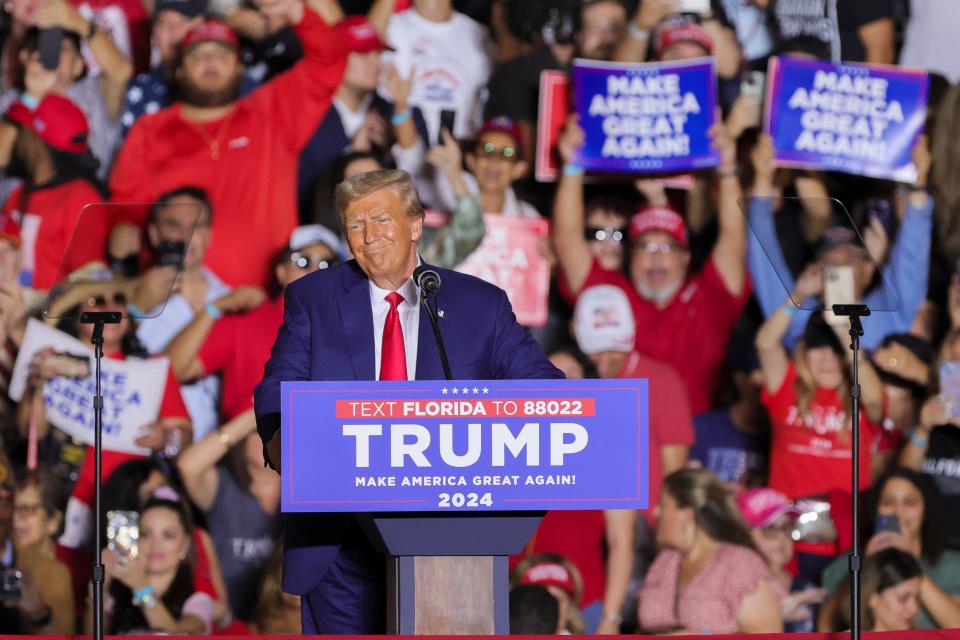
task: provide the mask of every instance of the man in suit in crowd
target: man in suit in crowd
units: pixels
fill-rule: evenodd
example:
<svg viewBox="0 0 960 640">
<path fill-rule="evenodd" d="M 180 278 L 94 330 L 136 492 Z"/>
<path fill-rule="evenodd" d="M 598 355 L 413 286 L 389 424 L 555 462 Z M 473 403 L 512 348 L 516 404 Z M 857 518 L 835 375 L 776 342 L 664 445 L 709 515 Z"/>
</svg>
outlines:
<svg viewBox="0 0 960 640">
<path fill-rule="evenodd" d="M 338 186 L 335 197 L 337 213 L 355 261 L 308 275 L 287 287 L 283 321 L 262 381 L 255 391 L 256 415 L 268 463 L 280 471 L 280 385 L 283 380 L 427 380 L 444 378 L 439 352 L 412 274 L 420 261 L 415 247 L 423 228 L 423 210 L 409 175 L 402 171 L 384 170 L 355 175 Z M 303 629 L 306 634 L 346 633 L 351 634 L 383 633 L 385 613 L 385 560 L 372 549 L 356 520 L 351 514 L 288 514 L 286 524 L 283 586 L 286 591 L 302 595 Z M 563 377 L 516 321 L 505 292 L 476 278 L 436 267 L 444 285 L 438 297 L 440 331 L 447 349 L 453 379 L 538 379 Z"/>
</svg>

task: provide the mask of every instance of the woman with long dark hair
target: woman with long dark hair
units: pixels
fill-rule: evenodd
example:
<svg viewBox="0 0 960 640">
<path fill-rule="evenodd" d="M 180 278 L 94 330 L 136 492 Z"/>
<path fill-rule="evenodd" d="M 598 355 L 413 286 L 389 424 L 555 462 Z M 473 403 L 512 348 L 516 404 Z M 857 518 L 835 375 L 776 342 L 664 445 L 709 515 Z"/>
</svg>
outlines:
<svg viewBox="0 0 960 640">
<path fill-rule="evenodd" d="M 779 604 L 784 594 L 755 545 L 748 527 L 728 492 L 727 486 L 707 470 L 686 468 L 673 472 L 665 478 L 660 501 L 656 539 L 661 549 L 645 578 L 644 586 L 639 593 L 639 626 L 644 632 L 723 633 L 755 633 L 778 632 L 784 630 Z"/>
<path fill-rule="evenodd" d="M 214 613 L 214 600 L 208 593 L 194 591 L 194 552 L 192 544 L 193 524 L 188 510 L 175 491 L 168 487 L 160 487 L 139 511 L 139 537 L 136 554 L 124 557 L 112 552 L 104 555 L 109 597 L 105 607 L 105 627 L 112 635 L 146 630 L 170 633 L 207 634 L 211 632 Z"/>
<path fill-rule="evenodd" d="M 960 626 L 960 552 L 945 549 L 944 536 L 937 490 L 928 477 L 914 471 L 900 468 L 889 472 L 877 480 L 867 499 L 864 533 L 864 554 L 867 558 L 886 549 L 895 548 L 907 552 L 918 561 L 924 575 L 920 598 L 920 609 L 912 627 L 918 629 L 951 628 Z M 837 614 L 846 604 L 844 591 L 841 587 L 847 578 L 847 560 L 845 556 L 835 560 L 823 573 L 822 584 L 833 597 L 822 608 L 818 626 L 823 630 L 840 630 Z"/>
</svg>

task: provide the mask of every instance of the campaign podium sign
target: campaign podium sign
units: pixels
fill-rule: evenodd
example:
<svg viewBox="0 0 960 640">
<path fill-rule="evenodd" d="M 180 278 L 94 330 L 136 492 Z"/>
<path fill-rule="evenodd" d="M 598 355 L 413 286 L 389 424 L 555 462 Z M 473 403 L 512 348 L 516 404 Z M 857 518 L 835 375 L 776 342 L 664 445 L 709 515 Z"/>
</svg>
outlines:
<svg viewBox="0 0 960 640">
<path fill-rule="evenodd" d="M 927 109 L 928 76 L 926 72 L 882 65 L 825 62 L 789 57 L 773 57 L 769 62 L 764 130 L 773 138 L 775 162 L 782 166 L 833 170 L 859 175 L 903 181 L 915 181 L 916 173 L 911 157 L 913 147 L 924 126 Z"/>
<path fill-rule="evenodd" d="M 283 512 L 354 512 L 373 543 L 388 553 L 388 633 L 406 635 L 509 634 L 508 555 L 519 553 L 536 530 L 543 509 L 623 509 L 648 507 L 649 468 L 648 381 L 621 378 L 616 380 L 500 380 L 377 382 L 284 382 L 281 389 L 282 505 Z"/>
<path fill-rule="evenodd" d="M 282 510 L 286 512 L 490 512 L 523 510 L 647 508 L 648 504 L 648 389 L 646 380 L 617 380 L 425 381 L 399 382 L 283 382 L 282 387 Z"/>
<path fill-rule="evenodd" d="M 638 64 L 574 60 L 572 78 L 575 107 L 585 134 L 585 143 L 577 153 L 576 164 L 589 171 L 640 173 L 670 173 L 713 167 L 719 165 L 719 152 L 712 147 L 708 132 L 715 122 L 717 99 L 715 62 L 712 58 Z"/>
</svg>

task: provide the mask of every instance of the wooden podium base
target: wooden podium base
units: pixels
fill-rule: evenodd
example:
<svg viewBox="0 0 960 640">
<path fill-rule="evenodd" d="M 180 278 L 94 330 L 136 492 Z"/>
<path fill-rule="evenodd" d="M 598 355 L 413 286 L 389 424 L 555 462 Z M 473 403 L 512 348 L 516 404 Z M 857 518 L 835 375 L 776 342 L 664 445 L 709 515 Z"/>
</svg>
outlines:
<svg viewBox="0 0 960 640">
<path fill-rule="evenodd" d="M 388 561 L 388 597 L 387 633 L 403 635 L 506 635 L 509 631 L 509 582 L 507 556 L 391 556 Z"/>
</svg>

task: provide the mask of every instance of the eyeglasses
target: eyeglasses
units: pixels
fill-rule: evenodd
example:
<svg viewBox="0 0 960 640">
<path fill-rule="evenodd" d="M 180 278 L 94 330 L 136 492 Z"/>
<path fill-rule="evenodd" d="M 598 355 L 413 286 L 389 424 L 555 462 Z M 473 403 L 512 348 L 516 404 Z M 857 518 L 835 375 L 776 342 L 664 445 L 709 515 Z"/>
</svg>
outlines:
<svg viewBox="0 0 960 640">
<path fill-rule="evenodd" d="M 296 252 L 291 255 L 290 262 L 299 269 L 306 269 L 313 268 L 318 270 L 330 268 L 337 265 L 340 261 L 335 257 L 318 257 L 312 258 L 308 255 Z"/>
<path fill-rule="evenodd" d="M 635 246 L 635 251 L 651 254 L 661 253 L 666 254 L 680 250 L 679 246 L 673 243 L 667 242 L 647 242 L 645 243 L 640 243 Z"/>
<path fill-rule="evenodd" d="M 585 232 L 585 238 L 589 241 L 597 241 L 601 242 L 608 241 L 615 244 L 621 243 L 624 238 L 624 228 L 602 227 L 586 227 Z"/>
<path fill-rule="evenodd" d="M 43 508 L 43 504 L 39 503 L 30 503 L 26 504 L 15 504 L 13 510 L 13 514 L 20 516 L 32 516 L 39 512 Z"/>
<path fill-rule="evenodd" d="M 516 157 L 516 149 L 512 146 L 496 147 L 493 143 L 487 142 L 478 148 L 478 154 L 483 156 L 490 157 L 500 156 L 505 159 L 512 160 Z"/>
<path fill-rule="evenodd" d="M 109 305 L 124 307 L 127 305 L 127 298 L 125 294 L 121 292 L 116 292 L 112 296 L 102 295 L 91 297 L 88 301 L 89 306 L 94 307 L 101 307 Z"/>
</svg>

